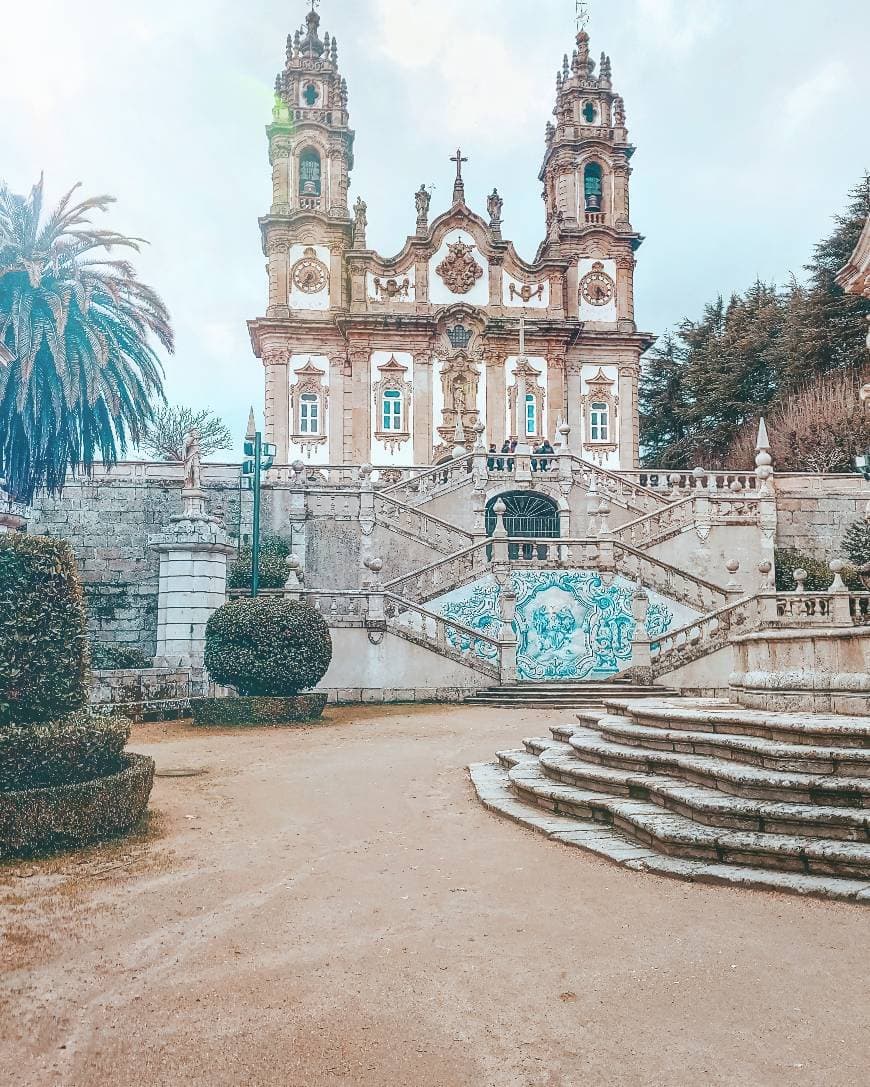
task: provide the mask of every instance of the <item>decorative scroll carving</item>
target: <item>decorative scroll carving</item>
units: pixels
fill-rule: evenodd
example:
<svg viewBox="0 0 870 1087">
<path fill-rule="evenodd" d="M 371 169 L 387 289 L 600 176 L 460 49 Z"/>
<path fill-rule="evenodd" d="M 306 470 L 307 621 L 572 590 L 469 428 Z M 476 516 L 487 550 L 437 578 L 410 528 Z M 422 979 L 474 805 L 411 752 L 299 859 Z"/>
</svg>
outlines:
<svg viewBox="0 0 870 1087">
<path fill-rule="evenodd" d="M 468 245 L 461 240 L 454 243 L 448 243 L 448 256 L 437 266 L 436 271 L 450 291 L 455 294 L 467 294 L 483 275 L 483 270 L 472 255 L 474 249 L 474 245 Z"/>
<path fill-rule="evenodd" d="M 518 297 L 523 303 L 527 303 L 533 299 L 542 299 L 545 287 L 545 284 L 539 284 L 534 287 L 528 284 L 523 284 L 518 286 L 512 282 L 509 285 L 509 293 L 511 301 Z"/>
<path fill-rule="evenodd" d="M 326 376 L 325 371 L 316 366 L 310 358 L 305 366 L 294 374 L 294 381 L 290 389 L 292 421 L 293 425 L 292 443 L 308 451 L 327 442 L 326 423 L 328 406 L 329 386 L 323 380 Z M 309 410 L 307 424 L 303 424 L 303 399 L 305 395 L 317 397 L 316 402 L 306 401 L 306 404 L 316 403 L 316 428 L 312 428 L 312 417 Z"/>
<path fill-rule="evenodd" d="M 461 349 L 443 367 L 440 374 L 443 398 L 442 423 L 437 430 L 445 445 L 453 444 L 456 434 L 457 422 L 461 425 L 466 437 L 471 433 L 478 419 L 477 401 L 480 371 L 476 364 L 465 351 Z"/>
<path fill-rule="evenodd" d="M 406 276 L 400 281 L 396 278 L 381 279 L 375 276 L 373 283 L 378 300 L 383 301 L 392 301 L 410 298 L 410 278 Z"/>
<path fill-rule="evenodd" d="M 390 452 L 394 452 L 409 440 L 411 436 L 409 425 L 413 391 L 411 382 L 407 380 L 408 368 L 397 360 L 394 355 L 387 362 L 378 367 L 379 379 L 373 386 L 374 409 L 376 423 L 375 438 L 384 443 Z M 384 430 L 385 402 L 387 392 L 400 394 L 393 398 L 400 406 L 400 429 Z"/>
</svg>

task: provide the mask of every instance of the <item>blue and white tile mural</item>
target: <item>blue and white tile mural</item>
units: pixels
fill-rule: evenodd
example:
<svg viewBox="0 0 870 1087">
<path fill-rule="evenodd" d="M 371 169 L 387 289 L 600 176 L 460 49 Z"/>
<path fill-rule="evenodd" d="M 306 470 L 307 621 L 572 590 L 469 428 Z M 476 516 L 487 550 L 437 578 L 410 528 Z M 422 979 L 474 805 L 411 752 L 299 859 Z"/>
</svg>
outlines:
<svg viewBox="0 0 870 1087">
<path fill-rule="evenodd" d="M 511 574 L 513 590 L 517 596 L 515 628 L 518 641 L 517 678 L 528 681 L 606 679 L 630 667 L 635 624 L 631 608 L 635 585 L 619 575 L 607 579 L 596 571 L 517 571 Z M 500 588 L 491 574 L 480 580 L 456 590 L 428 605 L 443 616 L 496 639 L 500 631 Z M 648 636 L 653 639 L 698 617 L 699 612 L 646 589 L 649 602 L 646 624 Z M 458 649 L 489 655 L 493 649 L 486 643 L 471 643 L 471 639 L 457 631 L 448 631 L 448 637 Z"/>
</svg>

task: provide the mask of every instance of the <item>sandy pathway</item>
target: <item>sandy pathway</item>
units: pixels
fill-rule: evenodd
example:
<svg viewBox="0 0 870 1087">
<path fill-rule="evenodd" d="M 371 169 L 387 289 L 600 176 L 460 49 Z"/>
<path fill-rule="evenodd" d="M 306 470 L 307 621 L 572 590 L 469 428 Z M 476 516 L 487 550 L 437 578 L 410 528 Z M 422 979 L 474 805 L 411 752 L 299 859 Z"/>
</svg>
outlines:
<svg viewBox="0 0 870 1087">
<path fill-rule="evenodd" d="M 870 912 L 856 907 L 722 888 L 694 886 L 625 871 L 502 821 L 476 804 L 464 767 L 545 727 L 522 712 L 432 708 L 332 711 L 330 727 L 301 731 L 197 732 L 174 724 L 138 729 L 131 747 L 154 754 L 160 768 L 205 768 L 203 777 L 161 777 L 154 787 L 151 826 L 137 838 L 59 860 L 0 866 L 3 974 L 0 983 L 0 1082 L 29 1087 L 148 1084 L 412 1087 L 594 1087 L 598 1085 L 851 1085 L 865 1081 L 870 1055 L 866 1023 L 870 985 Z"/>
</svg>

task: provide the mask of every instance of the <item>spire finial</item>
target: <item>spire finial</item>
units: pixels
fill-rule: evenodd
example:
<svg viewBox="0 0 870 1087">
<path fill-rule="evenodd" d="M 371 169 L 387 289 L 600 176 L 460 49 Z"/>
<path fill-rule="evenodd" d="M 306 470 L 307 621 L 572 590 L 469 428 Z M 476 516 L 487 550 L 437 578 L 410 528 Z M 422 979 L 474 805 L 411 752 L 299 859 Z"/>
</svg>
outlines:
<svg viewBox="0 0 870 1087">
<path fill-rule="evenodd" d="M 462 155 L 461 149 L 458 148 L 455 156 L 451 157 L 450 161 L 456 163 L 456 178 L 454 183 L 453 202 L 464 202 L 464 181 L 462 177 L 462 164 L 468 162 L 468 158 Z"/>
<path fill-rule="evenodd" d="M 587 31 L 590 19 L 590 13 L 588 0 L 576 0 L 576 28 L 578 34 Z"/>
<path fill-rule="evenodd" d="M 256 436 L 256 421 L 253 406 L 251 406 L 249 416 L 245 438 L 251 440 Z"/>
</svg>

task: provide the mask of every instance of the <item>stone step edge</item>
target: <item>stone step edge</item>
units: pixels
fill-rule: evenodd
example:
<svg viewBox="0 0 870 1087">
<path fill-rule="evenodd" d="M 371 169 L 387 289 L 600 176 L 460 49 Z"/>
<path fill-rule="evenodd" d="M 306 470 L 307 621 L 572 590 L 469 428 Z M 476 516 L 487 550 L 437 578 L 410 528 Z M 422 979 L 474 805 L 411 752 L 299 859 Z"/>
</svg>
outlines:
<svg viewBox="0 0 870 1087">
<path fill-rule="evenodd" d="M 636 843 L 666 855 L 703 860 L 709 863 L 734 863 L 809 874 L 861 880 L 870 879 L 870 843 L 756 832 L 707 826 L 681 815 L 663 810 L 651 801 L 629 798 L 557 783 L 544 774 L 537 760 L 521 755 L 508 775 L 513 790 L 530 796 L 533 804 L 540 800 L 547 806 L 551 804 L 584 809 L 580 811 L 556 812 L 597 823 L 594 812 L 601 810 L 606 824 Z"/>
<path fill-rule="evenodd" d="M 640 725 L 677 730 L 684 724 L 689 724 L 694 730 L 714 733 L 734 731 L 763 738 L 790 737 L 790 742 L 816 744 L 824 747 L 835 741 L 845 747 L 870 748 L 870 716 L 860 717 L 827 713 L 764 711 L 747 708 L 723 700 L 713 699 L 678 700 L 674 699 L 621 700 L 617 698 L 606 698 L 605 707 L 615 715 L 628 715 Z M 825 737 L 827 741 L 816 741 L 813 737 Z M 685 705 L 688 700 L 695 705 Z"/>
<path fill-rule="evenodd" d="M 647 799 L 665 812 L 683 816 L 707 827 L 718 827 L 724 830 L 793 835 L 870 843 L 870 809 L 795 804 L 787 802 L 738 797 L 706 786 L 690 785 L 674 777 L 605 767 L 594 763 L 584 763 L 573 749 L 536 738 L 524 741 L 527 752 L 536 756 L 545 774 L 557 783 L 574 786 L 582 790 L 597 791 L 627 799 Z M 727 826 L 721 819 L 744 825 Z M 647 792 L 647 797 L 637 797 L 638 791 Z"/>
<path fill-rule="evenodd" d="M 870 882 L 765 870 L 766 869 L 673 858 L 643 848 L 603 826 L 562 817 L 549 817 L 540 809 L 518 800 L 510 787 L 507 772 L 493 763 L 477 763 L 469 766 L 469 773 L 478 798 L 485 808 L 546 836 L 551 840 L 588 852 L 633 871 L 679 879 L 686 882 L 713 885 L 724 885 L 870 905 Z"/>
<path fill-rule="evenodd" d="M 817 773 L 824 776 L 844 774 L 847 768 L 863 777 L 870 777 L 870 748 L 841 748 L 793 744 L 742 734 L 695 732 L 643 726 L 626 716 L 598 715 L 590 711 L 576 714 L 578 719 L 589 723 L 593 729 L 612 741 L 641 749 L 716 758 L 717 751 L 724 751 L 735 760 L 768 769 L 778 769 L 793 772 Z M 831 768 L 826 770 L 811 768 L 789 770 L 778 765 L 766 766 L 765 758 L 773 763 L 792 762 L 800 764 L 815 763 L 831 764 Z M 563 734 L 563 726 L 555 726 L 551 732 Z M 714 750 L 698 751 L 693 747 L 706 747 Z M 745 756 L 754 756 L 761 761 L 757 763 Z M 857 772 L 866 767 L 866 773 Z"/>
<path fill-rule="evenodd" d="M 580 728 L 574 731 L 568 742 L 583 759 L 619 768 L 634 763 L 644 763 L 630 767 L 639 773 L 657 773 L 659 767 L 666 768 L 665 772 L 684 778 L 686 784 L 699 784 L 688 775 L 702 779 L 700 783 L 709 784 L 723 792 L 731 791 L 726 785 L 735 790 L 760 790 L 766 793 L 785 794 L 805 792 L 810 803 L 819 803 L 811 794 L 834 796 L 858 796 L 870 800 L 870 778 L 787 773 L 710 756 L 686 755 L 678 752 L 658 751 L 617 744 L 607 740 L 595 730 Z"/>
</svg>

